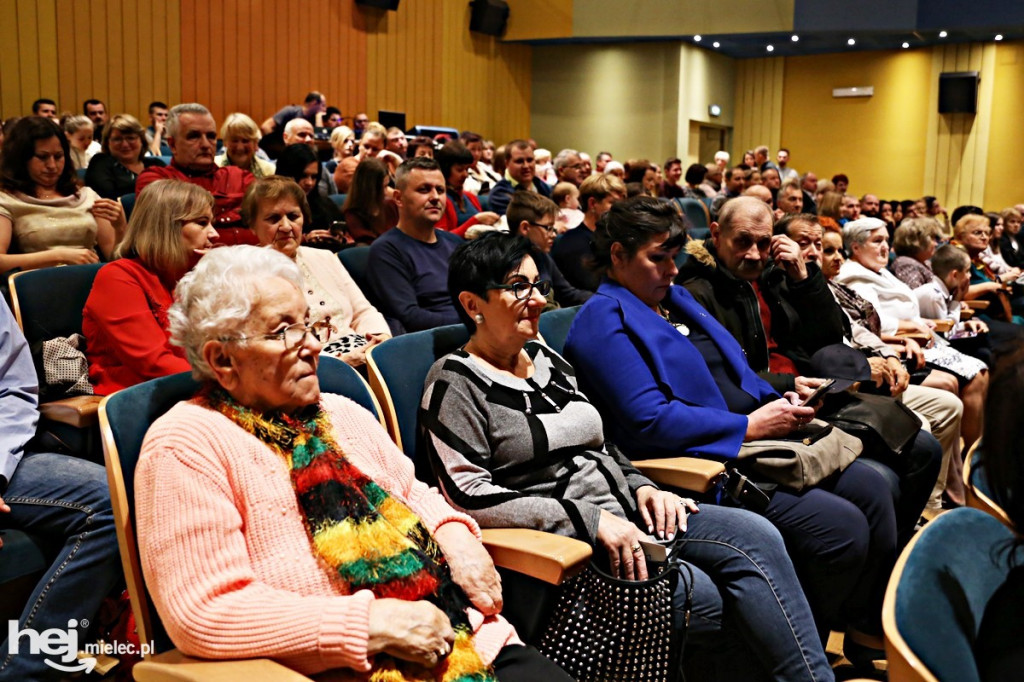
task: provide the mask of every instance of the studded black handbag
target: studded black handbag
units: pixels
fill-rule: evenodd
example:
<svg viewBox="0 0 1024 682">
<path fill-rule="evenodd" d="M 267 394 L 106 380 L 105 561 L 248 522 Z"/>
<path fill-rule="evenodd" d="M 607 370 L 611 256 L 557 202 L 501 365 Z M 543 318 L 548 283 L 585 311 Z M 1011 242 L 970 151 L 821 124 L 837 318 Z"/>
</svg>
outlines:
<svg viewBox="0 0 1024 682">
<path fill-rule="evenodd" d="M 694 584 L 692 568 L 677 557 L 684 541 L 673 546 L 666 562 L 657 567 L 649 566 L 656 574 L 641 582 L 615 578 L 593 563 L 577 576 L 564 583 L 556 606 L 539 644 L 539 650 L 579 682 L 676 682 L 681 679 L 681 659 L 692 602 Z M 675 597 L 680 580 L 684 581 L 685 602 L 679 628 L 675 627 L 676 614 Z"/>
</svg>

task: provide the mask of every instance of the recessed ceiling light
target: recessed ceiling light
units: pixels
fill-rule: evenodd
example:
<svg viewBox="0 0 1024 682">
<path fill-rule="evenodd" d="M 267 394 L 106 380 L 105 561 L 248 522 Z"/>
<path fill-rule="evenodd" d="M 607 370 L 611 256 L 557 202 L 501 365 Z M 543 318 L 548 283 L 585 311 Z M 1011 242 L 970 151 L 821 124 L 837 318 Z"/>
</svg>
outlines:
<svg viewBox="0 0 1024 682">
<path fill-rule="evenodd" d="M 773 45 L 769 44 L 768 46 L 767 44 L 766 50 L 769 52 L 773 52 L 774 50 L 775 49 Z"/>
<path fill-rule="evenodd" d="M 702 39 L 701 35 L 695 35 L 693 39 L 696 42 L 700 42 Z"/>
<path fill-rule="evenodd" d="M 910 46 L 909 42 L 903 42 L 901 47 L 905 49 L 910 47 Z"/>
<path fill-rule="evenodd" d="M 946 38 L 948 35 L 947 31 L 943 30 L 939 32 L 938 37 L 941 38 Z"/>
<path fill-rule="evenodd" d="M 712 45 L 714 48 L 718 48 L 720 47 L 720 43 L 716 41 L 712 43 Z"/>
<path fill-rule="evenodd" d="M 791 37 L 791 41 L 794 42 L 798 42 L 799 40 L 799 36 L 797 35 L 792 35 Z"/>
<path fill-rule="evenodd" d="M 856 40 L 853 38 L 849 38 L 847 41 L 847 45 L 852 46 L 856 44 Z"/>
<path fill-rule="evenodd" d="M 999 41 L 1003 40 L 1003 35 L 1001 34 L 997 34 L 994 39 L 994 40 Z"/>
</svg>

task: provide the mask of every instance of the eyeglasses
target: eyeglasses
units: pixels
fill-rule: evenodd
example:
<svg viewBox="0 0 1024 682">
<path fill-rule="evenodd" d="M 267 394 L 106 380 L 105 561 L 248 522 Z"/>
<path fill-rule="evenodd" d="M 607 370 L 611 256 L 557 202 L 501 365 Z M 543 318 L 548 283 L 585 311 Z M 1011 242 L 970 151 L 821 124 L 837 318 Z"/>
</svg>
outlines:
<svg viewBox="0 0 1024 682">
<path fill-rule="evenodd" d="M 512 291 L 516 299 L 521 301 L 529 299 L 532 295 L 533 290 L 536 289 L 544 298 L 551 292 L 552 284 L 550 280 L 540 280 L 536 282 L 527 282 L 523 281 L 510 284 L 495 284 L 488 287 L 491 289 Z"/>
<path fill-rule="evenodd" d="M 127 134 L 120 137 L 109 137 L 109 143 L 112 144 L 126 143 L 128 144 L 138 142 L 141 138 L 136 134 Z"/>
<path fill-rule="evenodd" d="M 529 225 L 543 229 L 550 234 L 553 234 L 557 232 L 557 228 L 553 225 L 545 225 L 527 221 Z"/>
<path fill-rule="evenodd" d="M 331 337 L 331 333 L 336 330 L 330 323 L 330 316 L 311 325 L 303 323 L 296 323 L 276 332 L 252 336 L 227 337 L 219 339 L 224 342 L 234 341 L 239 342 L 244 342 L 263 339 L 268 340 L 281 340 L 284 344 L 286 351 L 296 349 L 304 343 L 307 334 L 311 334 L 319 343 L 326 343 Z"/>
</svg>

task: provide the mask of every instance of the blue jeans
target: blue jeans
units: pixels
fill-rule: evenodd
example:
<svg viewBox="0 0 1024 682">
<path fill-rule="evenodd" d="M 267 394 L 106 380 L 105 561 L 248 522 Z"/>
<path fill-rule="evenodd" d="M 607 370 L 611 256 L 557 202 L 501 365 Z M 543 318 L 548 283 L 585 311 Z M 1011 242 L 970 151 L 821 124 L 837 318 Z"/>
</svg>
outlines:
<svg viewBox="0 0 1024 682">
<path fill-rule="evenodd" d="M 35 589 L 19 620 L 18 629 L 30 628 L 38 632 L 52 627 L 67 632 L 69 620 L 92 620 L 102 601 L 121 576 L 119 553 L 105 470 L 96 464 L 72 457 L 48 453 L 26 455 L 15 471 L 3 499 L 11 508 L 11 513 L 0 513 L 0 527 L 21 529 L 54 542 L 60 549 L 55 559 Z M 32 655 L 22 650 L 16 655 L 8 655 L 7 624 L 3 623 L 4 642 L 0 646 L 0 681 L 13 681 L 59 679 L 61 673 L 44 664 L 44 659 L 59 660 L 56 656 Z M 84 644 L 84 627 L 78 626 L 79 648 Z M 19 650 L 27 647 L 27 638 L 19 638 Z"/>
<path fill-rule="evenodd" d="M 694 568 L 694 595 L 685 653 L 690 680 L 794 681 L 832 681 L 834 677 L 815 629 L 815 622 L 780 533 L 765 519 L 748 511 L 705 504 L 700 507 L 700 512 L 689 516 L 682 557 Z M 684 570 L 676 597 L 677 627 L 681 625 L 680 609 L 685 602 Z"/>
</svg>

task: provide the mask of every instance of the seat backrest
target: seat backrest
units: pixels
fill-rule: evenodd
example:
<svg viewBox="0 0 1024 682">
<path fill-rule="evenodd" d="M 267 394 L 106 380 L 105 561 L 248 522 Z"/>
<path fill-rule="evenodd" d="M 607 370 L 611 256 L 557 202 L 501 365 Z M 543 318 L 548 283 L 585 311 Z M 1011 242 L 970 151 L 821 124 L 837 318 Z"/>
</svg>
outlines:
<svg viewBox="0 0 1024 682">
<path fill-rule="evenodd" d="M 338 252 L 338 257 L 345 269 L 350 274 L 357 285 L 364 295 L 369 299 L 370 289 L 367 277 L 368 263 L 370 246 L 356 246 L 344 249 Z"/>
<path fill-rule="evenodd" d="M 995 499 L 993 492 L 989 484 L 987 473 L 984 464 L 984 452 L 979 446 L 982 441 L 976 441 L 965 458 L 964 471 L 964 478 L 967 506 L 989 513 L 1010 528 L 1014 526 L 1008 515 Z"/>
<path fill-rule="evenodd" d="M 693 228 L 710 228 L 709 209 L 700 199 L 685 198 L 674 199 L 678 204 Z"/>
<path fill-rule="evenodd" d="M 156 654 L 174 647 L 151 604 L 142 574 L 134 528 L 134 475 L 144 437 L 150 425 L 178 402 L 191 398 L 201 386 L 187 372 L 150 381 L 114 393 L 104 399 L 99 408 L 101 433 L 123 567 L 141 642 L 154 641 Z M 354 369 L 339 360 L 329 357 L 321 357 L 318 372 L 322 391 L 346 396 L 367 409 L 383 423 L 380 409 L 368 385 Z"/>
<path fill-rule="evenodd" d="M 469 333 L 463 324 L 445 326 L 398 336 L 370 349 L 367 358 L 370 384 L 382 408 L 389 432 L 396 443 L 415 463 L 419 474 L 424 474 L 428 471 L 425 458 L 421 452 L 418 424 L 418 411 L 424 388 L 424 383 L 430 368 L 436 360 L 461 347 L 469 340 Z"/>
<path fill-rule="evenodd" d="M 30 345 L 58 337 L 65 337 L 82 331 L 82 312 L 97 273 L 102 263 L 44 268 L 15 273 L 9 278 L 12 302 L 17 321 Z"/>
<path fill-rule="evenodd" d="M 882 612 L 891 682 L 934 681 L 980 682 L 973 651 L 984 611 L 993 594 L 1005 580 L 1010 569 L 1010 554 L 1007 542 L 1014 537 L 1012 531 L 991 516 L 979 510 L 960 508 L 946 513 L 929 522 L 901 554 L 889 583 Z M 1024 554 L 1017 554 L 1018 563 Z"/>
<path fill-rule="evenodd" d="M 340 209 L 344 204 L 348 195 L 344 193 L 338 193 L 336 194 L 331 194 L 328 198 Z"/>
<path fill-rule="evenodd" d="M 557 309 L 543 313 L 539 319 L 539 332 L 546 345 L 559 354 L 564 354 L 564 346 L 572 323 L 581 306 Z"/>
<path fill-rule="evenodd" d="M 118 200 L 122 205 L 125 215 L 126 221 L 130 219 L 136 200 L 136 193 L 131 193 L 120 196 Z"/>
</svg>

